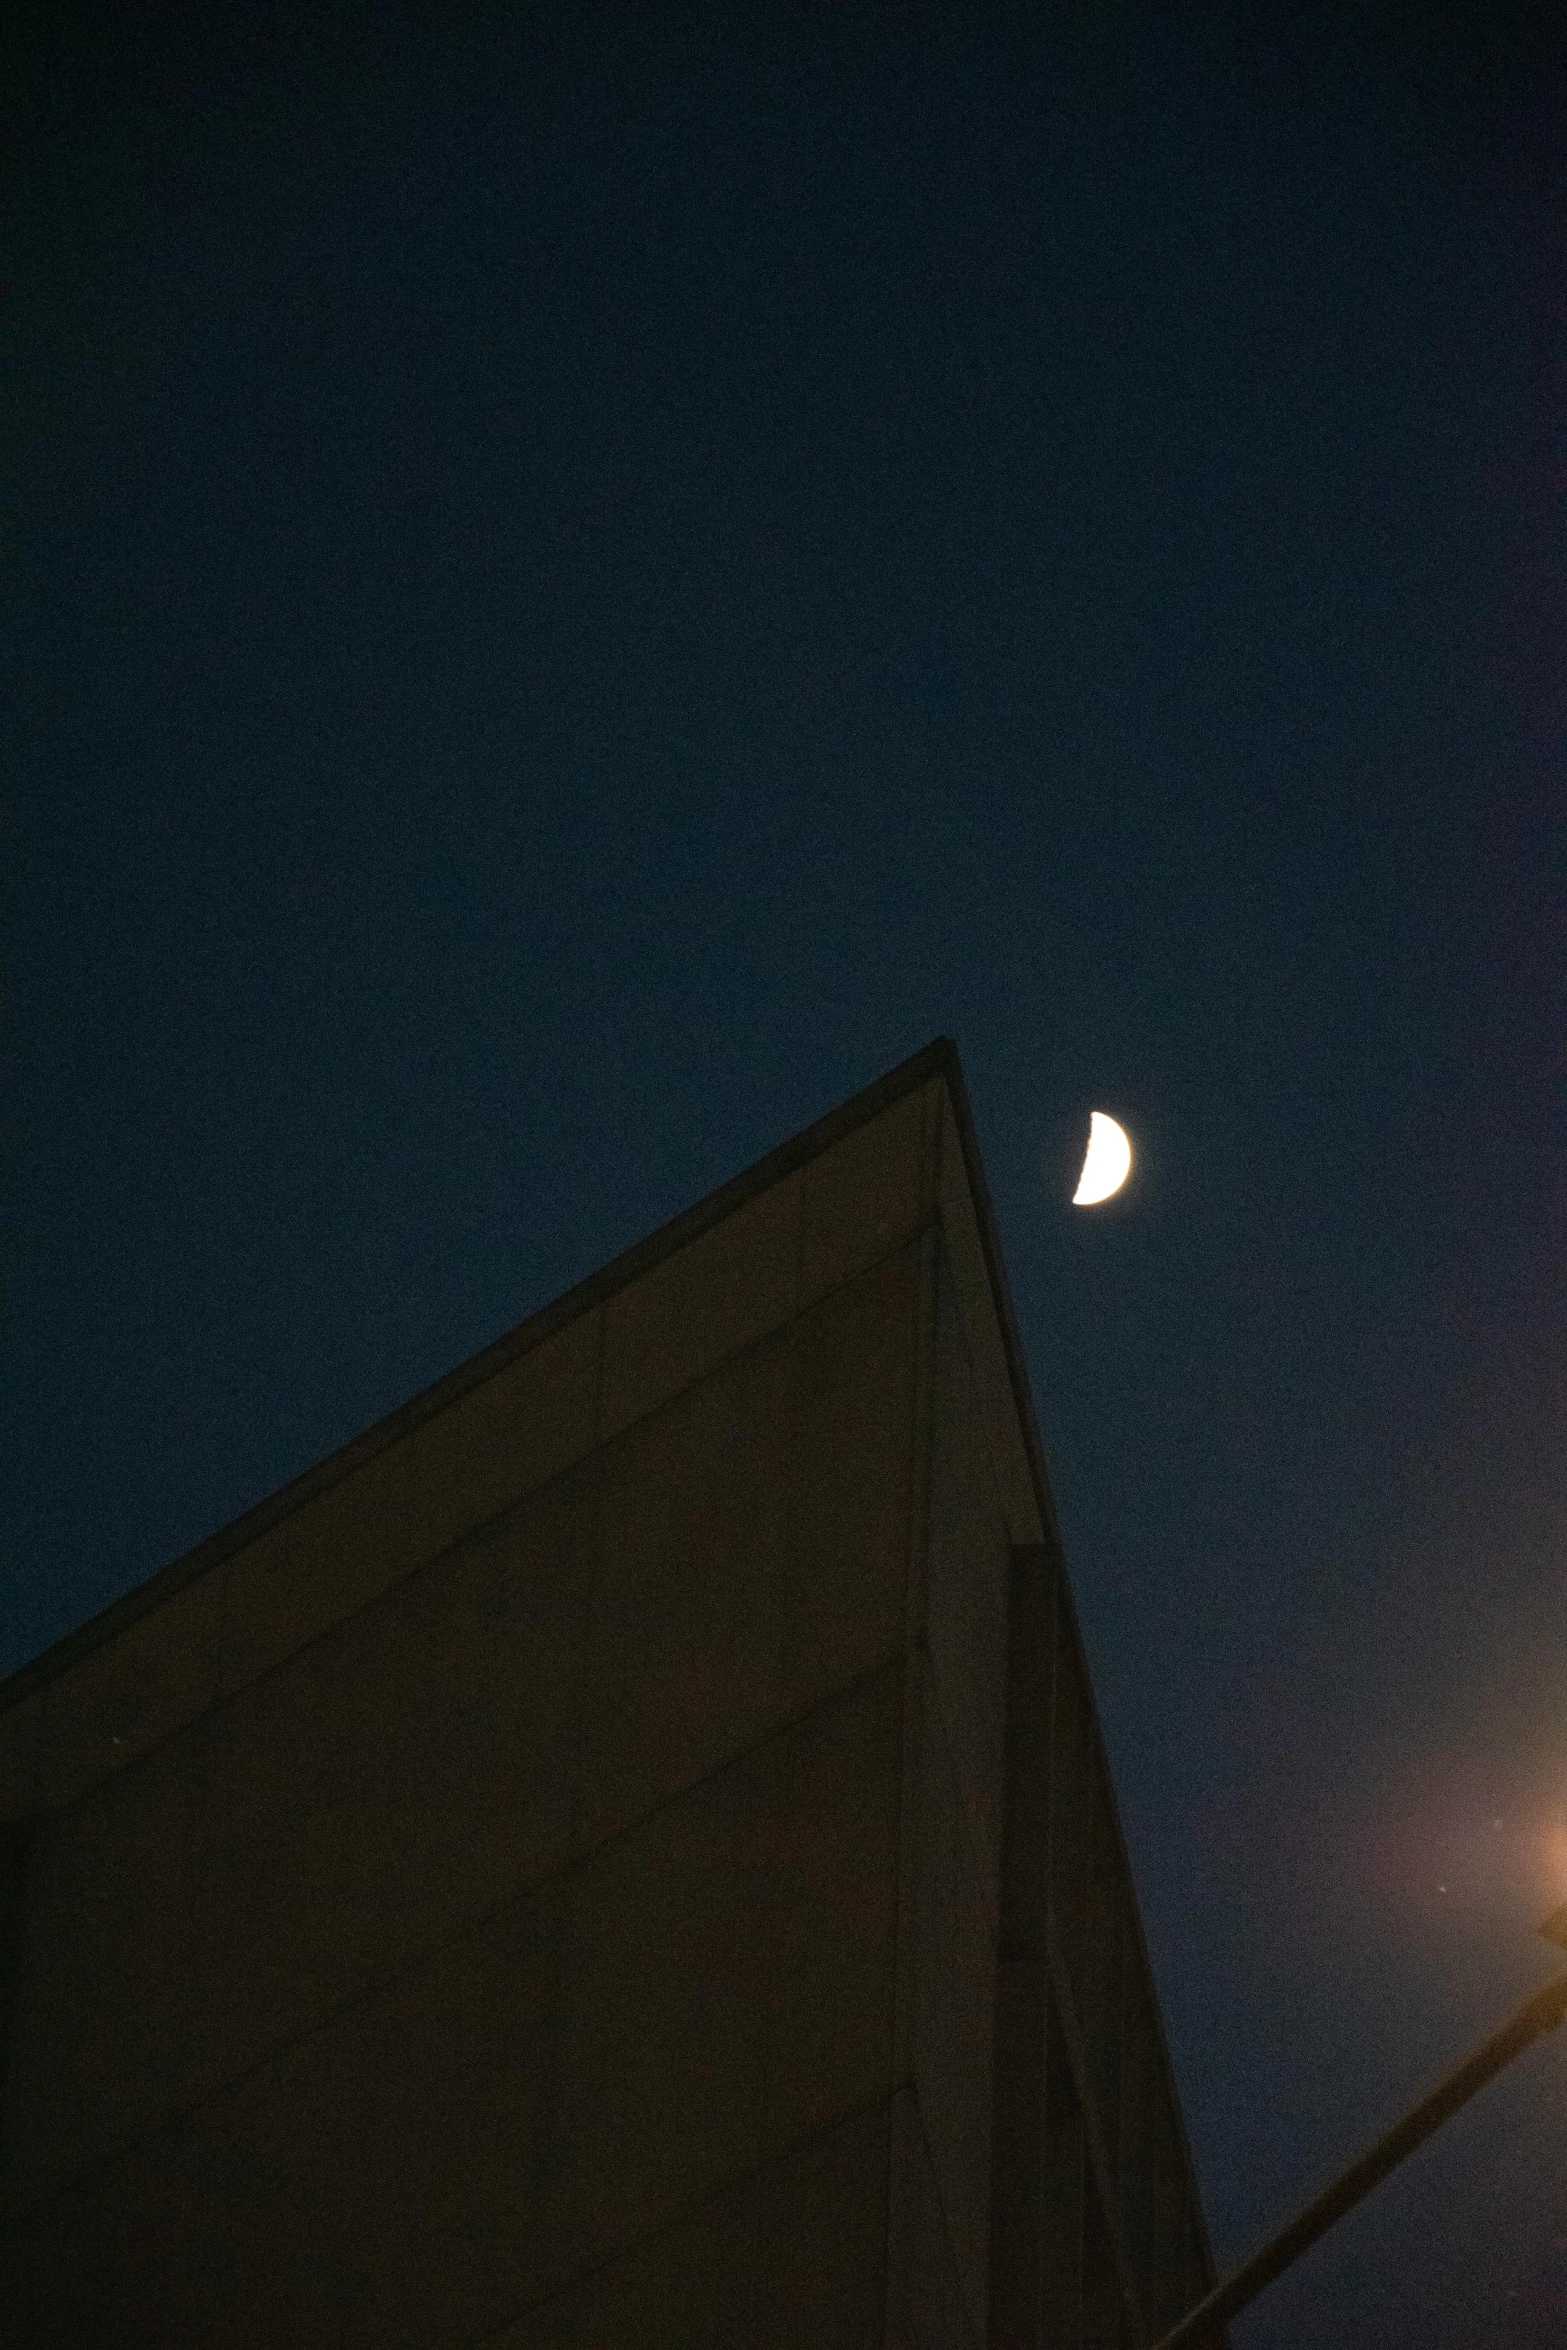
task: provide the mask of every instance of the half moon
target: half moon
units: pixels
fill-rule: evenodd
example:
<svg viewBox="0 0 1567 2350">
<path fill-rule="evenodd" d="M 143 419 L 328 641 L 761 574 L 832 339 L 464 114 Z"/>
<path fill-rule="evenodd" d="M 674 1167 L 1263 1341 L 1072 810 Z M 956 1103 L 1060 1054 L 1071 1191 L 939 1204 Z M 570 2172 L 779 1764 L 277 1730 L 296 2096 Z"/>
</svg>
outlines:
<svg viewBox="0 0 1567 2350">
<path fill-rule="evenodd" d="M 1099 1204 L 1117 1192 L 1125 1182 L 1131 1166 L 1132 1154 L 1129 1139 L 1119 1124 L 1106 1114 L 1095 1111 L 1091 1115 L 1090 1137 L 1079 1182 L 1071 1204 L 1081 1205 Z"/>
</svg>

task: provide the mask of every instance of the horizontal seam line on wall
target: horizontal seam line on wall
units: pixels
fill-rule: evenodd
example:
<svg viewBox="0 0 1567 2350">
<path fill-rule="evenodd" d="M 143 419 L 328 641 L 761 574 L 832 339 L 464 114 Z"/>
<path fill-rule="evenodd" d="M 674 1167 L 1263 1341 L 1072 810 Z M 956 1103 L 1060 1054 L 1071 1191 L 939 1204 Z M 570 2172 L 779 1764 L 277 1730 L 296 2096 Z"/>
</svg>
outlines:
<svg viewBox="0 0 1567 2350">
<path fill-rule="evenodd" d="M 196 1711 L 121 1763 L 111 1761 L 84 1788 L 61 1804 L 33 1804 L 16 1818 L 24 1824 L 31 1818 L 63 1816 L 91 1798 L 111 1779 L 117 1783 L 217 1709 L 275 1677 L 317 1645 L 368 1612 L 408 1582 L 470 1544 L 480 1542 L 517 1509 L 539 1498 L 601 1451 L 605 1451 L 710 1378 L 774 1340 L 796 1322 L 838 1296 L 855 1281 L 876 1270 L 922 1240 L 930 1225 L 924 1225 L 784 1321 L 738 1344 L 699 1375 L 602 1441 L 598 1440 L 435 1551 L 399 1571 L 387 1583 L 246 1680 L 219 1691 Z M 41 1716 L 35 1728 L 34 1779 L 42 1771 L 45 1724 Z M 244 1557 L 243 1547 L 215 1565 L 233 1567 Z M 44 1688 L 54 1688 L 69 1677 L 68 1667 Z M 136 1622 L 148 1621 L 155 1609 Z"/>
<path fill-rule="evenodd" d="M 211 2107 L 299 2047 L 365 2007 L 418 1968 L 485 1928 L 508 1905 L 540 1894 L 704 1790 L 740 1762 L 793 1735 L 825 1711 L 846 1704 L 896 1662 L 901 1666 L 906 1652 L 902 1638 L 854 1678 L 799 1713 L 791 1715 L 684 1786 L 665 1795 L 631 1821 L 520 1884 L 515 1883 L 452 1930 L 404 1954 L 391 1968 L 369 1978 L 329 2011 L 269 2046 L 260 2056 L 190 2102 L 168 2108 L 152 2125 L 133 2132 L 82 2169 L 66 2172 L 0 2213 L 11 2226 L 65 2191 L 89 2183 L 135 2149 L 150 2144 L 187 2119 Z"/>
</svg>

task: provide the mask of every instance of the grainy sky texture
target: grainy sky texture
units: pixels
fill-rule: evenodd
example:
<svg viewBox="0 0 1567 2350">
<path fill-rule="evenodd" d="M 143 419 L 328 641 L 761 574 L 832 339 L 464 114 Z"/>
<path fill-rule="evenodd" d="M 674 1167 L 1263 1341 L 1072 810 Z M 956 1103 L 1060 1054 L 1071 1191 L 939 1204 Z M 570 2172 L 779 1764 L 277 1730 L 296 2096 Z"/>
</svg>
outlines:
<svg viewBox="0 0 1567 2350">
<path fill-rule="evenodd" d="M 26 1658 L 939 1031 L 958 1039 L 974 1099 L 1186 2111 L 1220 2257 L 1237 2257 L 1546 1971 L 1534 1923 L 1567 1889 L 1562 839 L 1567 449 L 1567 75 L 1551 37 L 1516 15 L 1382 6 L 351 8 L 34 11 L 8 36 L 4 128 L 4 1089 L 0 1667 Z M 1539 2350 L 1567 2339 L 1567 2044 L 1538 2048 L 1236 2326 L 1236 2350 Z M 1122 1118 L 1140 1151 L 1126 1198 L 1090 1217 L 1066 1206 L 1092 1106 Z"/>
</svg>

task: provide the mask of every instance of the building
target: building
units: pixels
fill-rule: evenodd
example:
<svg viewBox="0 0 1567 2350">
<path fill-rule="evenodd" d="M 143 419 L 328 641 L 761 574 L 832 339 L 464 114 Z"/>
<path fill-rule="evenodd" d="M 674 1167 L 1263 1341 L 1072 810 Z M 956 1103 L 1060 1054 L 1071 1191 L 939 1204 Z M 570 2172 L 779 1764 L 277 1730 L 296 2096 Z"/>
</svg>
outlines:
<svg viewBox="0 0 1567 2350">
<path fill-rule="evenodd" d="M 0 2341 L 171 2350 L 485 2344 L 499 2350 L 1145 2344 L 1205 2291 L 1213 2277 L 956 1051 L 940 1041 L 509 1334 L 0 1687 L 6 2004 Z"/>
</svg>

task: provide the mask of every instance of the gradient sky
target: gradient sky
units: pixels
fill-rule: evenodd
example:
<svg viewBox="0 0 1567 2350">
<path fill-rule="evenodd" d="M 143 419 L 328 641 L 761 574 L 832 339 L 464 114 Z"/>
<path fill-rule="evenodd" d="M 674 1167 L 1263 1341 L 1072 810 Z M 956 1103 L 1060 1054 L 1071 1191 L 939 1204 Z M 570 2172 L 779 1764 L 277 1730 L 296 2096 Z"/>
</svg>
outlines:
<svg viewBox="0 0 1567 2350">
<path fill-rule="evenodd" d="M 1567 61 L 1520 17 L 1433 7 L 349 7 L 40 11 L 5 73 L 4 934 L 0 1669 L 17 1664 L 940 1031 L 960 1044 L 989 1172 L 1186 2113 L 1220 2259 L 1239 2256 L 1549 1969 L 1533 1926 L 1567 1891 L 1562 741 L 1567 427 Z M 1529 2350 L 1567 2340 L 1567 2034 L 1532 2053 L 1235 2326 L 1236 2350 Z M 1092 1215 L 1066 1205 L 1091 1107 L 1120 1116 L 1139 1150 L 1126 1198 Z"/>
</svg>

